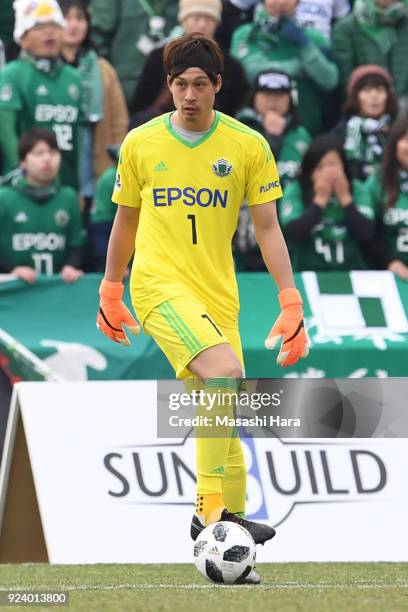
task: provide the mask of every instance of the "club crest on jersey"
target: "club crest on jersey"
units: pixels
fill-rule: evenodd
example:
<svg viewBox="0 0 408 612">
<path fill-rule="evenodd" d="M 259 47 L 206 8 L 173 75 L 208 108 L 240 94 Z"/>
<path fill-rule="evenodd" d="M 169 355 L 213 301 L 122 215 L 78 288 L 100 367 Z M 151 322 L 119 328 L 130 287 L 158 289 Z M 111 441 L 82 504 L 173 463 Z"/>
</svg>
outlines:
<svg viewBox="0 0 408 612">
<path fill-rule="evenodd" d="M 220 158 L 217 162 L 212 164 L 212 168 L 214 172 L 217 176 L 224 177 L 229 175 L 232 171 L 232 166 L 226 159 Z"/>
<path fill-rule="evenodd" d="M 75 101 L 79 100 L 80 95 L 80 91 L 78 87 L 74 84 L 70 84 L 68 88 L 68 92 L 72 100 L 73 99 Z"/>
<path fill-rule="evenodd" d="M 0 98 L 1 100 L 6 102 L 11 100 L 12 96 L 12 89 L 10 85 L 6 84 L 4 84 L 0 92 Z"/>
<path fill-rule="evenodd" d="M 61 209 L 56 212 L 54 216 L 56 224 L 60 227 L 64 227 L 69 223 L 70 217 L 69 213 L 66 211 L 62 209 Z"/>
</svg>

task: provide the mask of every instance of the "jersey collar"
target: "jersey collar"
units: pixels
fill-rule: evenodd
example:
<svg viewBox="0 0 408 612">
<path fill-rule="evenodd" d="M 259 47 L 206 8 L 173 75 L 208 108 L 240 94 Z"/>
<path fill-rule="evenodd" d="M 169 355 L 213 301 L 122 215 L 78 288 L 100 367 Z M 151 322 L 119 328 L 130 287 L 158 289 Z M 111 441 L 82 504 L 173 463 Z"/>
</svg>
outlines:
<svg viewBox="0 0 408 612">
<path fill-rule="evenodd" d="M 204 143 L 208 139 L 209 139 L 214 132 L 219 122 L 220 116 L 219 112 L 215 110 L 215 118 L 211 126 L 210 130 L 199 139 L 195 142 L 191 142 L 185 139 L 173 129 L 170 119 L 171 114 L 175 111 L 171 111 L 165 115 L 165 123 L 166 127 L 170 134 L 180 142 L 189 148 L 194 148 Z"/>
</svg>

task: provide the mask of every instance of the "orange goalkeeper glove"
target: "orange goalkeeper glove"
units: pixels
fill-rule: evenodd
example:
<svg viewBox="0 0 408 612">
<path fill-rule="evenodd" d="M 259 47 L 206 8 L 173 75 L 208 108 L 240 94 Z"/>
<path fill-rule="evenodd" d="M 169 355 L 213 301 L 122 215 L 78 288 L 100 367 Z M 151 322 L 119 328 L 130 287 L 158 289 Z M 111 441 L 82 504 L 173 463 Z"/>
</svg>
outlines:
<svg viewBox="0 0 408 612">
<path fill-rule="evenodd" d="M 277 360 L 277 363 L 285 367 L 293 365 L 302 357 L 306 357 L 309 353 L 309 343 L 303 320 L 302 301 L 299 291 L 295 288 L 289 288 L 281 290 L 278 296 L 281 308 L 281 312 L 270 332 L 265 342 L 266 349 L 274 349 L 283 336 L 283 340 Z"/>
<path fill-rule="evenodd" d="M 104 279 L 101 283 L 99 291 L 100 297 L 100 306 L 96 322 L 97 328 L 109 338 L 114 341 L 126 346 L 131 346 L 123 326 L 126 325 L 132 334 L 136 335 L 140 333 L 140 326 L 122 301 L 123 292 L 124 288 L 122 282 L 111 282 Z"/>
</svg>

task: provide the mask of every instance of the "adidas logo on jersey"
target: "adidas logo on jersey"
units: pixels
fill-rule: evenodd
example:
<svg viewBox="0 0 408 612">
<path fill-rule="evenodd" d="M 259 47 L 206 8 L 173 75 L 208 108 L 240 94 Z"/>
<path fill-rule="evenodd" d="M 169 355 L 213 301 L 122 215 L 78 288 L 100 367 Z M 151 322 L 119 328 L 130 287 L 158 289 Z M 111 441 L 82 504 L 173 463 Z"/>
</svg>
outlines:
<svg viewBox="0 0 408 612">
<path fill-rule="evenodd" d="M 21 223 L 26 222 L 28 221 L 28 217 L 26 213 L 23 211 L 21 211 L 15 216 L 14 221 L 17 223 Z"/>
<path fill-rule="evenodd" d="M 40 84 L 37 89 L 36 92 L 36 94 L 41 95 L 48 95 L 48 91 L 47 87 L 43 84 Z"/>
<path fill-rule="evenodd" d="M 161 161 L 155 166 L 154 171 L 164 171 L 168 170 L 168 168 L 165 163 L 166 162 Z"/>
</svg>

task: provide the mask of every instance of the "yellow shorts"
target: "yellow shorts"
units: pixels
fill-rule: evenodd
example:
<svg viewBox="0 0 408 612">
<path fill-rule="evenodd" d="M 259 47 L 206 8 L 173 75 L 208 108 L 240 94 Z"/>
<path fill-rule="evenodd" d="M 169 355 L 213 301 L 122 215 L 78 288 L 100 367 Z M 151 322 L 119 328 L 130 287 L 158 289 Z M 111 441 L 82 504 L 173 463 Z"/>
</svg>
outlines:
<svg viewBox="0 0 408 612">
<path fill-rule="evenodd" d="M 168 359 L 175 371 L 177 378 L 184 378 L 192 376 L 187 366 L 199 353 L 208 348 L 223 343 L 229 343 L 240 361 L 244 369 L 242 347 L 238 327 L 228 328 L 219 325 L 209 313 L 205 306 L 193 297 L 187 296 L 185 297 L 176 297 L 164 302 L 152 310 L 147 317 L 143 325 L 144 332 L 152 337 Z"/>
</svg>

